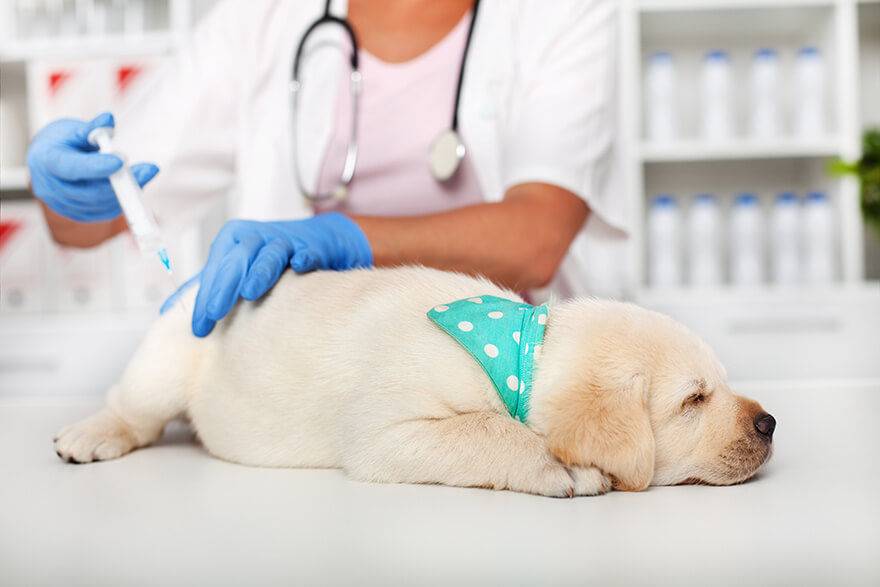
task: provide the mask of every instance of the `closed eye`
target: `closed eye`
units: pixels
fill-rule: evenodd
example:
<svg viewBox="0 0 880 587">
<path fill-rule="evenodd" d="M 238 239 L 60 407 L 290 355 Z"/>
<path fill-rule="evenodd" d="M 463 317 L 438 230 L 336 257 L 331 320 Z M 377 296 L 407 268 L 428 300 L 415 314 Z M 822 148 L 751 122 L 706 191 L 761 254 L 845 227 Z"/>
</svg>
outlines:
<svg viewBox="0 0 880 587">
<path fill-rule="evenodd" d="M 696 392 L 687 397 L 683 402 L 681 408 L 683 411 L 697 408 L 709 400 L 709 394 L 703 391 L 699 392 Z"/>
<path fill-rule="evenodd" d="M 681 406 L 682 410 L 696 407 L 705 402 L 708 398 L 710 391 L 708 386 L 706 380 L 701 377 L 690 382 L 689 386 L 692 391 L 692 393 L 686 397 Z"/>
</svg>

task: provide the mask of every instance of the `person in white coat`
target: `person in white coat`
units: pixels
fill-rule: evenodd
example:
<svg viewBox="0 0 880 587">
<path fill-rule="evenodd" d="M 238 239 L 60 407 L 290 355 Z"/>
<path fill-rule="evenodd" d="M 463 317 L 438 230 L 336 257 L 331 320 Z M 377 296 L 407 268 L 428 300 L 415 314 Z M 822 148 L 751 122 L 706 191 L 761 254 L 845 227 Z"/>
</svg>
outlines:
<svg viewBox="0 0 880 587">
<path fill-rule="evenodd" d="M 619 256 L 612 256 L 623 235 L 625 211 L 615 153 L 615 82 L 616 9 L 614 0 L 483 0 L 475 14 L 473 0 L 274 0 L 224 1 L 199 24 L 191 41 L 120 120 L 116 143 L 133 159 L 156 162 L 132 167 L 141 184 L 153 180 L 147 194 L 161 226 L 186 226 L 225 197 L 230 218 L 212 245 L 193 312 L 193 332 L 204 337 L 241 297 L 252 300 L 262 296 L 288 267 L 299 271 L 417 263 L 486 277 L 520 292 L 549 285 L 562 295 L 595 293 L 595 275 L 619 272 Z M 28 157 L 34 195 L 41 200 L 53 237 L 61 244 L 90 247 L 126 229 L 106 178 L 122 164 L 115 156 L 96 153 L 84 139 L 92 128 L 115 123 L 103 115 L 91 121 L 54 121 L 34 137 Z M 294 119 L 289 88 L 295 51 L 306 30 L 325 12 L 348 21 L 357 39 L 362 95 L 356 122 L 352 121 L 347 58 L 350 45 L 342 27 L 324 26 L 314 31 L 303 49 L 300 102 Z M 441 182 L 431 176 L 427 157 L 436 136 L 449 128 L 455 113 L 465 155 L 452 180 Z M 358 159 L 345 198 L 313 202 L 304 196 L 334 191 L 356 125 Z"/>
</svg>

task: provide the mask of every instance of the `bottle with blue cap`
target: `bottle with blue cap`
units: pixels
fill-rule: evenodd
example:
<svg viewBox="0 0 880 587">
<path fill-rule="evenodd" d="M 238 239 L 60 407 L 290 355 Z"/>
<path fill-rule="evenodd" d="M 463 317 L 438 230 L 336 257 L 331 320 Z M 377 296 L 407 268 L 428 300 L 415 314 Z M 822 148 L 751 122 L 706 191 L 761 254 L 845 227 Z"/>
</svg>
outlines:
<svg viewBox="0 0 880 587">
<path fill-rule="evenodd" d="M 805 256 L 804 261 L 804 273 L 805 281 L 810 284 L 826 284 L 832 282 L 834 278 L 834 243 L 833 214 L 830 200 L 825 192 L 818 191 L 808 194 L 804 206 L 803 239 Z"/>
<path fill-rule="evenodd" d="M 761 139 L 771 139 L 776 138 L 781 134 L 780 113 L 779 61 L 776 50 L 768 48 L 763 48 L 756 52 L 752 62 L 750 80 L 749 133 L 752 138 Z"/>
<path fill-rule="evenodd" d="M 650 56 L 646 74 L 645 87 L 645 106 L 647 117 L 647 137 L 650 142 L 668 142 L 679 138 L 678 93 L 678 84 L 675 60 L 669 52 L 656 52 Z"/>
<path fill-rule="evenodd" d="M 814 138 L 823 136 L 826 132 L 826 92 L 824 60 L 821 51 L 815 47 L 805 47 L 799 51 L 796 62 L 795 91 L 795 134 L 802 138 Z"/>
<path fill-rule="evenodd" d="M 689 284 L 695 287 L 708 287 L 720 285 L 722 278 L 722 226 L 720 210 L 717 200 L 713 194 L 700 194 L 693 199 L 689 210 L 687 232 L 688 268 Z"/>
<path fill-rule="evenodd" d="M 797 283 L 801 277 L 801 253 L 800 238 L 802 226 L 801 209 L 801 204 L 796 194 L 789 192 L 783 192 L 776 197 L 771 214 L 771 256 L 772 278 L 774 283 L 781 284 L 790 284 Z"/>
<path fill-rule="evenodd" d="M 681 230 L 681 216 L 676 199 L 672 195 L 664 194 L 655 197 L 651 204 L 648 216 L 648 239 L 649 281 L 652 286 L 659 288 L 673 287 L 682 284 L 682 253 Z"/>
<path fill-rule="evenodd" d="M 711 141 L 729 140 L 734 134 L 733 94 L 730 59 L 725 51 L 716 50 L 708 53 L 704 59 L 701 74 L 701 112 L 700 125 L 702 138 Z"/>
<path fill-rule="evenodd" d="M 764 279 L 765 231 L 763 215 L 758 197 L 751 193 L 742 193 L 735 198 L 731 215 L 730 240 L 731 282 L 737 286 L 752 286 L 762 283 Z"/>
</svg>

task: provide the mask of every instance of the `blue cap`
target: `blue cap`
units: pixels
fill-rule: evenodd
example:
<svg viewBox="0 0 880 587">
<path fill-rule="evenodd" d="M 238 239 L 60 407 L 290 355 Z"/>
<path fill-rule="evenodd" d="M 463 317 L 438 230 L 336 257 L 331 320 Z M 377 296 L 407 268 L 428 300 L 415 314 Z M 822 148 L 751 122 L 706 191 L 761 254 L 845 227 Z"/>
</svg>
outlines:
<svg viewBox="0 0 880 587">
<path fill-rule="evenodd" d="M 777 53 L 775 49 L 769 48 L 761 48 L 756 51 L 754 55 L 755 59 L 777 59 Z"/>
<path fill-rule="evenodd" d="M 812 46 L 807 46 L 800 49 L 798 53 L 799 56 L 817 56 L 821 54 L 819 48 Z"/>
<path fill-rule="evenodd" d="M 704 193 L 696 196 L 693 201 L 693 205 L 716 205 L 717 203 L 715 196 L 712 194 Z"/>
<path fill-rule="evenodd" d="M 734 204 L 735 206 L 758 205 L 759 203 L 758 197 L 752 193 L 743 193 L 738 195 L 735 199 Z"/>
<path fill-rule="evenodd" d="M 649 57 L 653 61 L 672 61 L 673 57 L 671 53 L 666 51 L 659 51 L 654 53 Z"/>
<path fill-rule="evenodd" d="M 815 191 L 808 194 L 806 201 L 808 204 L 813 203 L 820 203 L 825 204 L 829 202 L 829 198 L 825 192 Z"/>
<path fill-rule="evenodd" d="M 666 194 L 662 194 L 654 197 L 652 201 L 652 207 L 677 207 L 677 201 L 672 195 Z"/>
<path fill-rule="evenodd" d="M 782 192 L 777 195 L 775 203 L 779 205 L 790 205 L 798 203 L 798 198 L 796 194 L 792 192 Z"/>
<path fill-rule="evenodd" d="M 706 54 L 705 59 L 708 60 L 721 60 L 726 61 L 728 60 L 728 56 L 726 52 L 721 50 L 712 50 Z"/>
</svg>

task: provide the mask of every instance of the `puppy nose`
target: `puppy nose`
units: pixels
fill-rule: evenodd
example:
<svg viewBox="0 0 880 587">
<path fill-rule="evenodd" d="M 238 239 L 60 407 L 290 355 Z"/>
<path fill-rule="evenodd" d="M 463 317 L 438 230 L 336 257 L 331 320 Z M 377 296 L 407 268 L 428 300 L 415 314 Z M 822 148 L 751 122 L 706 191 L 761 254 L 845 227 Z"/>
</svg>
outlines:
<svg viewBox="0 0 880 587">
<path fill-rule="evenodd" d="M 768 440 L 772 440 L 773 433 L 776 426 L 776 421 L 774 417 L 766 412 L 757 417 L 754 423 L 756 429 L 761 435 L 766 436 Z"/>
</svg>

